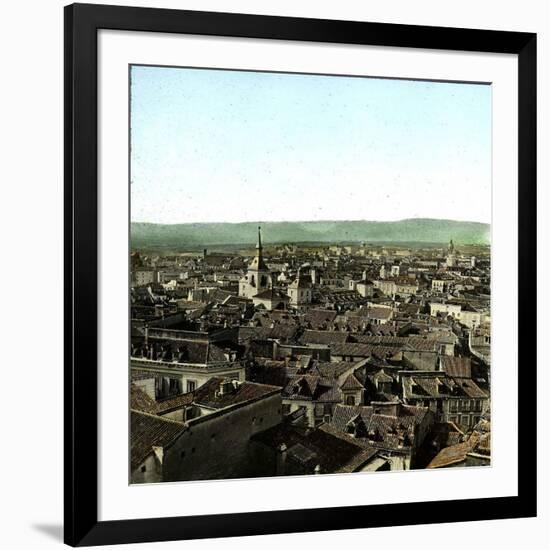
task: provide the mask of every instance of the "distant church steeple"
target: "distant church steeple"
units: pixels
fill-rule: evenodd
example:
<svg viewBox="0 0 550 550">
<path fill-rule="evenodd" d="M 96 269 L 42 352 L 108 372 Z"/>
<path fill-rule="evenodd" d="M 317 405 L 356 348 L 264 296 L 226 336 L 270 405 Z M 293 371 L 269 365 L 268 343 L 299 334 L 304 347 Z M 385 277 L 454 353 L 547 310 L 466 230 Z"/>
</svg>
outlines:
<svg viewBox="0 0 550 550">
<path fill-rule="evenodd" d="M 448 267 L 455 267 L 456 265 L 456 257 L 454 244 L 452 239 L 451 237 L 448 248 L 448 252 L 446 260 L 446 263 Z"/>
<path fill-rule="evenodd" d="M 258 225 L 258 235 L 255 255 L 247 269 L 247 274 L 241 280 L 239 286 L 239 296 L 250 298 L 272 286 L 272 276 L 263 258 L 263 249 L 261 235 L 261 227 Z"/>
<path fill-rule="evenodd" d="M 261 235 L 261 226 L 258 226 L 258 238 L 256 246 L 256 253 L 255 257 L 250 265 L 248 269 L 250 270 L 263 271 L 269 271 L 263 259 L 263 249 Z"/>
<path fill-rule="evenodd" d="M 261 226 L 258 226 L 258 238 L 256 246 L 257 253 L 256 251 L 256 256 L 260 258 L 262 257 L 262 249 L 261 230 Z"/>
<path fill-rule="evenodd" d="M 258 241 L 256 247 L 257 249 L 261 251 L 262 250 L 261 235 L 261 226 L 258 226 Z"/>
</svg>

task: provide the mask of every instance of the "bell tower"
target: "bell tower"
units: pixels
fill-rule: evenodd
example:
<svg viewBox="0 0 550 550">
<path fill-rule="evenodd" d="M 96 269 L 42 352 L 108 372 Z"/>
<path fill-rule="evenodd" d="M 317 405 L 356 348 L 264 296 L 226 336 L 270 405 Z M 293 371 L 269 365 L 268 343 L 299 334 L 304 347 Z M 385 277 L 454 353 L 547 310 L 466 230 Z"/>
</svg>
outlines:
<svg viewBox="0 0 550 550">
<path fill-rule="evenodd" d="M 249 265 L 245 276 L 240 280 L 239 287 L 239 296 L 250 298 L 266 290 L 272 286 L 272 279 L 271 274 L 263 258 L 263 249 L 262 242 L 261 227 L 258 225 L 258 233 L 255 256 Z"/>
<path fill-rule="evenodd" d="M 446 259 L 446 263 L 447 267 L 455 267 L 457 262 L 456 261 L 455 247 L 452 238 L 448 246 L 448 254 Z"/>
</svg>

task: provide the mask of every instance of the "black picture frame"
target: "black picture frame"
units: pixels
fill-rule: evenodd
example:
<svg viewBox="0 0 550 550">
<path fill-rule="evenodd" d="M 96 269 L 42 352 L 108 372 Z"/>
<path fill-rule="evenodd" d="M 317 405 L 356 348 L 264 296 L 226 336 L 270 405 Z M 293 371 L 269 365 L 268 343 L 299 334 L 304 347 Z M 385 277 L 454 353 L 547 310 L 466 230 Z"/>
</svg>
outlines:
<svg viewBox="0 0 550 550">
<path fill-rule="evenodd" d="M 527 517 L 536 516 L 536 289 L 536 34 L 528 33 L 296 18 L 83 4 L 76 4 L 65 7 L 65 145 L 64 175 L 65 179 L 65 304 L 65 366 L 65 436 L 64 534 L 67 545 L 78 546 L 283 533 Z M 111 521 L 98 522 L 98 433 L 98 354 L 97 349 L 98 293 L 97 84 L 97 34 L 99 29 L 107 29 L 370 45 L 517 54 L 518 58 L 519 308 L 518 340 L 521 351 L 521 366 L 518 387 L 518 496 L 493 498 L 376 505 Z"/>
</svg>

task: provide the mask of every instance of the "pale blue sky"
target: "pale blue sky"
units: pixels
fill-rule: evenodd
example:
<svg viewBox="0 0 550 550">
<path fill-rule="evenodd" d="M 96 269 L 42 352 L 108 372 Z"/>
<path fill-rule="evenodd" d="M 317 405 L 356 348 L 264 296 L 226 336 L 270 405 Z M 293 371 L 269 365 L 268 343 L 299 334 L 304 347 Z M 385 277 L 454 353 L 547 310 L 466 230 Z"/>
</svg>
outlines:
<svg viewBox="0 0 550 550">
<path fill-rule="evenodd" d="M 131 221 L 166 223 L 325 220 L 393 220 L 416 217 L 447 218 L 491 223 L 491 88 L 487 85 L 444 83 L 349 77 L 135 66 L 131 70 Z"/>
</svg>

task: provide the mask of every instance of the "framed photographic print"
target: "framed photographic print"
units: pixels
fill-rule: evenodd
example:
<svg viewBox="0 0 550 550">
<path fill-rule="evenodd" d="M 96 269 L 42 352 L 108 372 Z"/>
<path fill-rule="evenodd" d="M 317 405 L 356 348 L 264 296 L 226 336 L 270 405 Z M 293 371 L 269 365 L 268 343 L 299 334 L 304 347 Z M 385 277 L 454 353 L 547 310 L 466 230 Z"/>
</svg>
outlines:
<svg viewBox="0 0 550 550">
<path fill-rule="evenodd" d="M 65 541 L 76 546 L 525 517 L 536 515 L 536 35 L 526 33 L 78 4 L 65 7 Z"/>
</svg>

